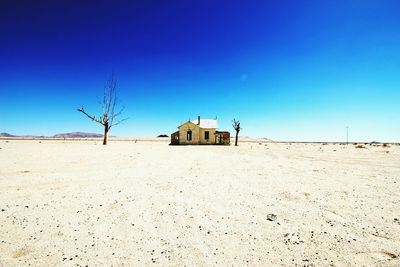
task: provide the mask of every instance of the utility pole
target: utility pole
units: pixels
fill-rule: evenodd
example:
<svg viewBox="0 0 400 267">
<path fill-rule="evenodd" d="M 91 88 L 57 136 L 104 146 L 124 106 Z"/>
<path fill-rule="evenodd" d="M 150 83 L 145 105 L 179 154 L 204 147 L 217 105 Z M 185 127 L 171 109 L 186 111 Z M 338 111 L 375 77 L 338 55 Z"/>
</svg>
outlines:
<svg viewBox="0 0 400 267">
<path fill-rule="evenodd" d="M 348 132 L 349 126 L 346 126 L 346 143 L 348 146 Z"/>
</svg>

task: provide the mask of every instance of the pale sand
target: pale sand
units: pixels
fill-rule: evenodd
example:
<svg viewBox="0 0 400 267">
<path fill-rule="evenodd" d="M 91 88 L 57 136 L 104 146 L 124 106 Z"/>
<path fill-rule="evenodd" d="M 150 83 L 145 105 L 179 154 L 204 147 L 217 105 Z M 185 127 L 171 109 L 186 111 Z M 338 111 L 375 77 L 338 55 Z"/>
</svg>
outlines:
<svg viewBox="0 0 400 267">
<path fill-rule="evenodd" d="M 111 141 L 108 146 L 102 146 L 99 141 L 1 141 L 0 146 L 0 266 L 94 266 L 151 266 L 210 266 L 215 265 L 232 266 L 292 266 L 296 265 L 327 266 L 400 266 L 400 146 L 392 145 L 388 148 L 369 146 L 365 149 L 358 149 L 354 146 L 310 144 L 241 143 L 239 147 L 207 146 L 168 146 L 167 142 L 143 142 Z M 277 214 L 277 221 L 266 220 L 268 213 Z"/>
</svg>

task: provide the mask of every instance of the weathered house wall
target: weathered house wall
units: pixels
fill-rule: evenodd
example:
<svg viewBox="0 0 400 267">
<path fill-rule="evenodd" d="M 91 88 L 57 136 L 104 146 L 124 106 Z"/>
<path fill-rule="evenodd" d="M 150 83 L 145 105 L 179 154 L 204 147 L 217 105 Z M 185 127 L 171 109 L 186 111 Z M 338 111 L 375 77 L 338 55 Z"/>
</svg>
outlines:
<svg viewBox="0 0 400 267">
<path fill-rule="evenodd" d="M 174 145 L 179 145 L 179 131 L 172 133 L 171 136 L 171 144 Z"/>
<path fill-rule="evenodd" d="M 200 144 L 215 144 L 215 133 L 216 129 L 210 128 L 211 129 L 204 128 L 200 128 Z M 209 138 L 207 141 L 205 138 L 205 132 L 208 131 L 209 133 Z"/>
<path fill-rule="evenodd" d="M 223 145 L 230 145 L 230 133 L 227 131 L 217 131 L 215 132 L 216 136 L 216 144 Z"/>
</svg>

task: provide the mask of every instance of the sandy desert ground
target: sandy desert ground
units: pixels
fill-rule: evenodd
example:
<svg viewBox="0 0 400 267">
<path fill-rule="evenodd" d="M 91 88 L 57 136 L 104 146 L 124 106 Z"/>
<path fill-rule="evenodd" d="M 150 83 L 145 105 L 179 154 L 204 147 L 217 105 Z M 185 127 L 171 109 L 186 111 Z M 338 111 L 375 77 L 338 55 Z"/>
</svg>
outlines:
<svg viewBox="0 0 400 267">
<path fill-rule="evenodd" d="M 400 266 L 400 145 L 387 147 L 366 145 L 366 148 L 357 148 L 353 145 L 245 142 L 238 146 L 168 146 L 168 142 L 147 142 L 111 141 L 108 146 L 102 146 L 99 141 L 30 141 L 0 140 L 0 266 L 240 266 Z M 277 221 L 266 220 L 268 213 L 277 215 Z"/>
</svg>

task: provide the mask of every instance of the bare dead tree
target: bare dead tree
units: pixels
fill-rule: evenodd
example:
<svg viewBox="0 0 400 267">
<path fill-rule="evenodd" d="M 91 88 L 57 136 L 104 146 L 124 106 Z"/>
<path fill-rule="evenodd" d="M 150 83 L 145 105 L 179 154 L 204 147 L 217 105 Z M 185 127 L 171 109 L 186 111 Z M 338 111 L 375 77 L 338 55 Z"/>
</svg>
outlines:
<svg viewBox="0 0 400 267">
<path fill-rule="evenodd" d="M 117 101 L 118 103 L 117 92 L 117 81 L 115 77 L 114 71 L 113 71 L 110 78 L 107 82 L 104 88 L 103 100 L 100 102 L 102 106 L 102 115 L 98 118 L 90 114 L 85 111 L 83 106 L 76 110 L 82 113 L 92 120 L 104 126 L 104 130 L 103 145 L 107 145 L 108 135 L 111 128 L 121 123 L 127 119 L 127 118 L 119 120 L 117 117 L 121 115 L 124 109 L 124 106 L 118 111 L 116 111 Z"/>
<path fill-rule="evenodd" d="M 239 121 L 235 119 L 233 119 L 232 124 L 233 127 L 236 132 L 235 139 L 235 146 L 238 146 L 238 135 L 240 131 L 242 128 L 240 126 L 240 121 Z"/>
</svg>

